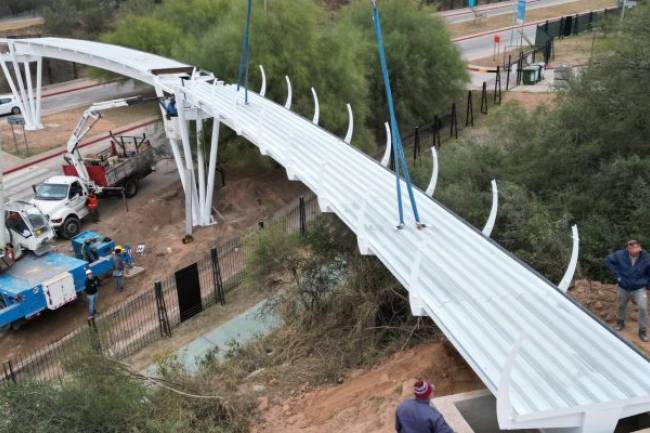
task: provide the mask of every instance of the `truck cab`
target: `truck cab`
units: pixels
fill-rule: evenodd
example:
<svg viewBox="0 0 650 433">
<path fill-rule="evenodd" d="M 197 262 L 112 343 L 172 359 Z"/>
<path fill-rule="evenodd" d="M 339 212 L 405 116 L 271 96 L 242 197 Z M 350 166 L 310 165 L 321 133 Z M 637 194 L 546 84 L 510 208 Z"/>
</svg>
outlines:
<svg viewBox="0 0 650 433">
<path fill-rule="evenodd" d="M 29 202 L 23 201 L 15 201 L 5 204 L 5 237 L 13 251 L 13 259 L 16 260 L 20 258 L 24 251 L 31 251 L 38 256 L 45 254 L 50 250 L 51 243 L 55 236 L 54 232 L 45 214 L 35 205 Z"/>
<path fill-rule="evenodd" d="M 87 203 L 89 191 L 85 184 L 77 176 L 55 176 L 34 187 L 35 193 L 32 203 L 42 210 L 49 218 L 50 223 L 56 232 L 63 238 L 70 239 L 78 234 L 81 228 L 81 220 L 89 214 Z"/>
</svg>

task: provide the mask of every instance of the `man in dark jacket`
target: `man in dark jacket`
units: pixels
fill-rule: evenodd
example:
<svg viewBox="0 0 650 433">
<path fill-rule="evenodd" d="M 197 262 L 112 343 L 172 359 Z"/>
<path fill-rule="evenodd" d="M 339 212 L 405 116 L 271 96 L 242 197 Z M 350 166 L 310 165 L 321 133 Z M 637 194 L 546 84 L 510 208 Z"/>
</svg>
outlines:
<svg viewBox="0 0 650 433">
<path fill-rule="evenodd" d="M 453 431 L 448 425 L 441 414 L 429 404 L 433 390 L 433 385 L 423 380 L 419 380 L 415 382 L 414 391 L 415 399 L 406 401 L 401 404 L 397 410 L 396 417 L 396 431 L 399 433 L 453 433 Z"/>
<path fill-rule="evenodd" d="M 642 341 L 647 342 L 648 338 L 646 332 L 647 302 L 647 297 L 646 290 L 650 276 L 650 257 L 641 247 L 640 243 L 634 239 L 627 242 L 626 249 L 617 251 L 607 256 L 606 262 L 609 269 L 617 280 L 618 294 L 618 304 L 617 321 L 615 329 L 619 331 L 624 328 L 627 304 L 630 298 L 634 298 L 639 310 L 638 323 L 639 321 L 639 336 Z"/>
<path fill-rule="evenodd" d="M 88 303 L 88 318 L 90 319 L 94 317 L 96 313 L 96 301 L 98 290 L 100 283 L 99 279 L 93 275 L 92 271 L 90 269 L 86 270 L 85 291 L 87 297 Z"/>
</svg>

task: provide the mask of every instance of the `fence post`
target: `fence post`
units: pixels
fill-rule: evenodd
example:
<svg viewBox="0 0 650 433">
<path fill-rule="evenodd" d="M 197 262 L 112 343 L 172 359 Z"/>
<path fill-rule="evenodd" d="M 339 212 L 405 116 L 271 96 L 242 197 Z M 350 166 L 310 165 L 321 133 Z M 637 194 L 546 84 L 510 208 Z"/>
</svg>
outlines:
<svg viewBox="0 0 650 433">
<path fill-rule="evenodd" d="M 488 113 L 487 94 L 487 90 L 486 83 L 484 80 L 482 87 L 482 91 L 481 102 L 480 111 L 483 115 Z"/>
<path fill-rule="evenodd" d="M 100 339 L 98 330 L 94 316 L 89 318 L 88 317 L 89 334 L 89 338 L 91 346 L 96 352 L 101 353 L 102 351 Z"/>
<path fill-rule="evenodd" d="M 156 301 L 160 332 L 162 337 L 171 337 L 172 333 L 168 318 L 165 300 L 162 291 L 162 286 L 161 282 L 157 281 L 154 284 L 154 289 Z"/>
<path fill-rule="evenodd" d="M 4 379 L 10 379 L 15 385 L 17 382 L 15 374 L 13 370 L 13 366 L 11 360 L 9 360 L 3 363 L 3 365 Z"/>
<path fill-rule="evenodd" d="M 494 97 L 494 103 L 496 104 L 500 104 L 501 102 L 501 76 L 500 67 L 501 66 L 497 65 L 496 70 L 495 84 Z"/>
<path fill-rule="evenodd" d="M 511 69 L 511 64 L 512 66 L 511 59 L 511 55 L 509 55 L 508 58 L 508 66 L 506 84 L 506 91 L 510 90 L 509 89 L 509 85 Z"/>
<path fill-rule="evenodd" d="M 455 139 L 458 139 L 458 127 L 457 116 L 456 103 L 452 103 L 450 131 L 450 137 L 455 137 Z"/>
<path fill-rule="evenodd" d="M 466 119 L 465 126 L 474 126 L 473 117 L 473 109 L 472 92 L 470 89 L 468 92 L 467 104 L 466 115 Z"/>
<path fill-rule="evenodd" d="M 225 306 L 225 295 L 221 271 L 218 250 L 217 246 L 211 250 L 211 257 L 213 276 L 215 296 L 215 302 Z"/>
<path fill-rule="evenodd" d="M 303 195 L 301 195 L 299 199 L 299 222 L 300 234 L 301 236 L 305 236 L 306 232 L 306 221 L 305 204 L 305 200 Z"/>
<path fill-rule="evenodd" d="M 259 230 L 264 229 L 264 222 L 265 221 L 261 220 L 259 221 L 258 222 L 258 228 Z"/>
</svg>

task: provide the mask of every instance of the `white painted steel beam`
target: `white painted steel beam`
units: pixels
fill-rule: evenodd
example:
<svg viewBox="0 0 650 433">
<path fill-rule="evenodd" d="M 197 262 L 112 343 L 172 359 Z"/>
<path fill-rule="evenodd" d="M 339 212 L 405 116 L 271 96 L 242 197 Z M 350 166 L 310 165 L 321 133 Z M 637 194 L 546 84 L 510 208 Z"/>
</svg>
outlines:
<svg viewBox="0 0 650 433">
<path fill-rule="evenodd" d="M 498 209 L 498 192 L 496 180 L 493 179 L 491 182 L 492 196 L 492 203 L 490 212 L 486 223 L 482 231 L 482 232 L 486 237 L 490 237 L 494 227 L 497 215 Z"/>
<path fill-rule="evenodd" d="M 439 172 L 438 160 L 437 151 L 434 145 L 431 147 L 432 157 L 432 172 L 430 181 L 425 191 L 425 194 L 430 197 L 433 197 L 436 189 Z"/>
<path fill-rule="evenodd" d="M 292 87 L 290 79 L 287 75 L 285 78 L 287 85 L 287 96 L 285 104 L 285 108 L 289 110 L 291 109 L 292 101 Z"/>
<path fill-rule="evenodd" d="M 262 81 L 261 84 L 260 93 L 259 91 L 260 96 L 264 97 L 266 93 L 266 88 L 267 84 L 265 71 L 262 65 L 259 65 L 261 76 Z"/>
<path fill-rule="evenodd" d="M 380 162 L 383 167 L 388 167 L 390 160 L 392 148 L 392 139 L 390 127 L 388 122 L 385 122 L 384 124 L 385 128 L 386 138 L 385 150 L 381 162 Z"/>
<path fill-rule="evenodd" d="M 410 225 L 395 231 L 393 224 L 395 201 L 394 174 L 346 142 L 286 108 L 251 91 L 249 105 L 237 104 L 236 85 L 211 84 L 201 80 L 186 81 L 184 87 L 174 73 L 164 76 L 151 74 L 149 70 L 182 65 L 171 60 L 119 47 L 91 42 L 51 38 L 35 40 L 16 40 L 17 54 L 48 57 L 88 64 L 139 79 L 184 98 L 184 105 L 179 101 L 179 113 L 186 111 L 184 106 L 194 107 L 215 118 L 260 148 L 316 193 L 322 210 L 334 213 L 357 234 L 362 252 L 375 255 L 408 291 L 416 314 L 427 313 L 490 390 L 497 398 L 499 421 L 510 428 L 560 429 L 556 432 L 611 433 L 617 419 L 650 411 L 650 364 L 645 356 L 592 316 L 555 286 L 513 255 L 434 200 L 427 200 L 424 191 L 414 190 L 423 219 L 431 222 L 431 229 L 418 230 Z M 193 166 L 186 148 L 187 124 L 180 122 L 187 165 Z M 290 82 L 287 77 L 289 105 L 291 97 Z"/>
<path fill-rule="evenodd" d="M 579 234 L 577 225 L 572 225 L 572 251 L 568 265 L 564 275 L 560 282 L 559 281 L 558 287 L 562 292 L 566 293 L 573 279 L 576 269 L 578 260 L 579 252 Z"/>
<path fill-rule="evenodd" d="M 312 86 L 311 91 L 313 96 L 314 104 L 314 113 L 313 117 L 312 122 L 314 125 L 318 125 L 319 121 L 319 117 L 320 111 L 319 106 L 319 102 L 317 94 L 314 88 Z"/>
<path fill-rule="evenodd" d="M 349 103 L 347 104 L 348 118 L 349 118 L 348 127 L 346 134 L 346 135 L 343 141 L 348 144 L 350 144 L 352 139 L 353 132 L 354 126 L 354 119 L 351 105 Z"/>
</svg>

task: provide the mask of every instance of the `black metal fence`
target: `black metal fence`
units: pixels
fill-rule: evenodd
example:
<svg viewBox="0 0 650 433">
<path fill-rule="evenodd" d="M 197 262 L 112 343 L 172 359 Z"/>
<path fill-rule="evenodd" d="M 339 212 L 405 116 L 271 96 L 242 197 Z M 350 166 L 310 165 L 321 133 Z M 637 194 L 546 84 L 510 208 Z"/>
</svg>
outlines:
<svg viewBox="0 0 650 433">
<path fill-rule="evenodd" d="M 609 15 L 615 15 L 619 10 L 618 6 L 598 11 L 591 11 L 587 13 L 563 16 L 553 21 L 547 21 L 543 24 L 538 24 L 536 29 L 535 46 L 540 48 L 545 47 L 548 41 L 557 38 L 562 38 L 577 34 L 587 30 L 591 30 L 598 22 Z"/>
<path fill-rule="evenodd" d="M 82 349 L 93 348 L 109 356 L 120 359 L 130 356 L 157 340 L 171 336 L 174 330 L 181 322 L 181 310 L 175 273 L 171 273 L 148 290 L 88 321 L 88 325 L 77 329 L 56 342 L 34 351 L 17 356 L 3 362 L 0 374 L 0 381 L 18 382 L 26 379 L 49 380 L 62 378 L 66 360 Z M 273 228 L 289 233 L 305 234 L 308 226 L 320 213 L 315 195 L 310 193 L 289 204 L 268 221 L 259 223 L 249 229 L 245 235 L 230 239 L 215 246 L 196 262 L 188 265 L 196 265 L 200 289 L 200 311 L 217 303 L 224 304 L 227 292 L 241 283 L 247 274 L 246 259 L 251 252 L 249 238 L 262 227 Z"/>
</svg>

